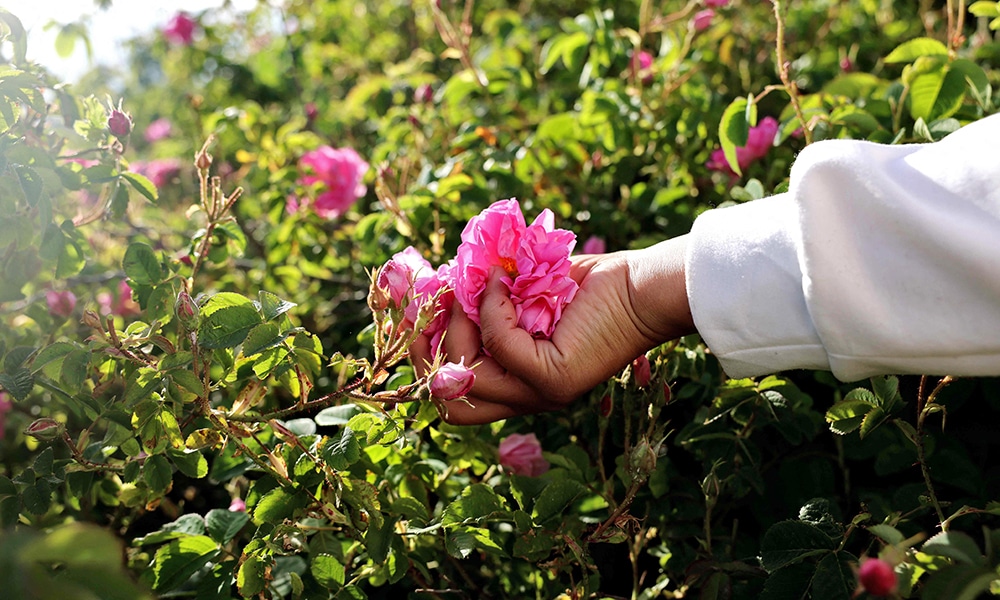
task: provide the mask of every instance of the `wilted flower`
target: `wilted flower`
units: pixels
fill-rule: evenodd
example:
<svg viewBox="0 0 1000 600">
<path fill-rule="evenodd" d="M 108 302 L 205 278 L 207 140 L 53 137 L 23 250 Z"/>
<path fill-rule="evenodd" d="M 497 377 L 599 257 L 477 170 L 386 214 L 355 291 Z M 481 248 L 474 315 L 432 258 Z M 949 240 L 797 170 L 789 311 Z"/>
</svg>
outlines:
<svg viewBox="0 0 1000 600">
<path fill-rule="evenodd" d="M 645 354 L 642 354 L 632 361 L 632 373 L 635 381 L 638 387 L 643 388 L 647 387 L 651 379 L 651 366 L 649 361 Z"/>
<path fill-rule="evenodd" d="M 500 441 L 499 448 L 499 462 L 507 470 L 514 474 L 536 477 L 548 471 L 549 463 L 542 455 L 542 450 L 539 441 L 534 433 L 526 434 L 518 434 L 514 433 Z"/>
<path fill-rule="evenodd" d="M 166 118 L 159 118 L 150 123 L 146 128 L 144 132 L 144 139 L 150 144 L 170 136 L 172 132 L 172 124 L 170 120 Z"/>
<path fill-rule="evenodd" d="M 602 254 L 606 252 L 606 243 L 604 239 L 598 236 L 592 236 L 586 240 L 582 247 L 581 253 L 585 254 Z"/>
<path fill-rule="evenodd" d="M 299 181 L 299 185 L 310 186 L 321 182 L 320 193 L 311 204 L 315 212 L 321 217 L 331 219 L 338 217 L 354 204 L 356 200 L 364 195 L 367 190 L 362 179 L 370 166 L 352 148 L 335 148 L 328 146 L 323 146 L 305 154 L 299 161 L 300 169 L 307 172 Z M 294 201 L 295 209 L 299 208 L 298 200 Z M 294 200 L 290 198 L 289 204 L 290 210 Z"/>
<path fill-rule="evenodd" d="M 469 222 L 462 233 L 462 242 L 458 249 L 453 273 L 456 298 L 473 321 L 479 323 L 479 304 L 491 267 L 500 266 L 505 273 L 502 280 L 508 288 L 518 317 L 517 325 L 538 338 L 549 338 L 565 307 L 577 293 L 578 285 L 569 275 L 569 256 L 575 244 L 575 233 L 554 228 L 554 217 L 550 210 L 543 210 L 531 225 L 526 226 L 517 199 L 497 201 Z"/>
<path fill-rule="evenodd" d="M 697 31 L 702 31 L 710 27 L 715 15 L 715 11 L 710 8 L 699 11 L 695 14 L 692 20 L 693 27 Z"/>
<path fill-rule="evenodd" d="M 858 571 L 858 578 L 859 586 L 871 596 L 880 597 L 885 597 L 895 593 L 897 589 L 897 576 L 892 565 L 884 560 L 876 558 L 863 558 Z"/>
<path fill-rule="evenodd" d="M 460 362 L 456 363 L 448 362 L 440 366 L 430 384 L 430 390 L 432 397 L 444 400 L 453 400 L 466 396 L 474 385 L 475 375 L 472 369 Z"/>
<path fill-rule="evenodd" d="M 178 12 L 167 24 L 162 31 L 165 38 L 173 44 L 190 45 L 193 41 L 193 36 L 196 25 L 196 22 L 184 12 Z"/>
<path fill-rule="evenodd" d="M 773 117 L 766 117 L 756 126 L 750 128 L 745 146 L 736 148 L 737 162 L 741 169 L 745 169 L 755 161 L 765 156 L 772 146 L 778 129 L 778 123 Z M 710 169 L 735 175 L 725 158 L 724 152 L 721 148 L 714 151 L 705 166 Z"/>
<path fill-rule="evenodd" d="M 71 315 L 75 308 L 77 300 L 76 296 L 70 291 L 58 291 L 50 290 L 45 292 L 46 301 L 50 315 L 66 318 Z"/>
</svg>

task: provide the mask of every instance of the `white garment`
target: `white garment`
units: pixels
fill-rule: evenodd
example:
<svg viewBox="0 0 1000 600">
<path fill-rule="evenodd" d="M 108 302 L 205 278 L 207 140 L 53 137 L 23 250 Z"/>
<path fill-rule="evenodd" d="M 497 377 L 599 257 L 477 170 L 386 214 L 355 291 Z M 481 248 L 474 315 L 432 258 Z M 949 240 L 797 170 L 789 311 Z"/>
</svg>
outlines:
<svg viewBox="0 0 1000 600">
<path fill-rule="evenodd" d="M 747 377 L 795 368 L 830 369 L 840 380 L 851 381 L 877 374 L 1000 375 L 1000 114 L 965 126 L 937 143 L 891 146 L 851 140 L 828 140 L 808 146 L 792 165 L 789 192 L 737 206 L 709 211 L 697 218 L 689 239 L 686 260 L 688 294 L 695 325 L 730 377 Z"/>
</svg>

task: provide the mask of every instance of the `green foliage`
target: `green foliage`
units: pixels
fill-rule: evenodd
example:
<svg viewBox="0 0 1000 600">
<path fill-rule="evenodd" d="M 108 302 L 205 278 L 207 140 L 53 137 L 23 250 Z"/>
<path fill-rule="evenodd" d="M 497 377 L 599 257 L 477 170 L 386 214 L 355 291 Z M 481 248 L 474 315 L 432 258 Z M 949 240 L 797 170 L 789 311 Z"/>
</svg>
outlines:
<svg viewBox="0 0 1000 600">
<path fill-rule="evenodd" d="M 687 231 L 699 212 L 727 201 L 749 202 L 786 189 L 788 166 L 807 142 L 838 137 L 897 143 L 933 141 L 996 110 L 997 44 L 985 35 L 947 30 L 949 20 L 904 3 L 791 3 L 784 7 L 781 44 L 791 79 L 778 76 L 775 14 L 770 4 L 739 3 L 717 9 L 711 28 L 694 30 L 691 5 L 578 3 L 286 1 L 193 14 L 197 31 L 191 45 L 172 44 L 157 31 L 133 40 L 125 73 L 95 72 L 69 87 L 26 59 L 27 34 L 14 13 L 0 13 L 0 228 L 0 580 L 13 598 L 375 598 L 464 593 L 486 597 L 851 598 L 860 557 L 877 554 L 896 565 L 900 597 L 967 598 L 998 589 L 996 477 L 980 427 L 999 408 L 996 381 L 883 377 L 847 386 L 822 373 L 792 373 L 755 380 L 728 380 L 696 336 L 651 351 L 652 381 L 640 389 L 627 369 L 560 414 L 522 418 L 488 426 L 456 427 L 442 423 L 422 379 L 404 361 L 409 342 L 391 311 L 372 312 L 365 302 L 372 269 L 409 244 L 434 263 L 454 254 L 465 222 L 494 200 L 518 196 L 529 215 L 548 207 L 582 239 L 599 235 L 611 250 L 638 248 Z M 324 145 L 355 148 L 369 164 L 363 197 L 334 220 L 312 210 L 321 186 L 304 181 L 300 157 Z M 515 474 L 499 464 L 497 445 L 507 434 L 537 434 L 551 468 L 538 478 Z M 741 169 L 735 154 L 763 115 L 779 119 L 777 141 L 764 158 Z M 85 26 L 56 24 L 61 55 L 90 48 Z M 124 140 L 108 132 L 110 100 L 121 98 L 136 127 Z M 998 28 L 997 2 L 974 2 L 968 10 L 986 26 Z M 168 137 L 147 141 L 144 132 L 160 117 L 172 123 Z M 718 148 L 736 176 L 706 166 Z"/>
</svg>

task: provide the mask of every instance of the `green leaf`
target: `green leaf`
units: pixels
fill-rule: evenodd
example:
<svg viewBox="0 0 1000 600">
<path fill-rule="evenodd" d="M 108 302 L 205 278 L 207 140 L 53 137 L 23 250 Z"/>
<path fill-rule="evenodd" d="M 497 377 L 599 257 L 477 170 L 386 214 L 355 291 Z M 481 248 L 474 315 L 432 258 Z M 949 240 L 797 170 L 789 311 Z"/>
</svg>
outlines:
<svg viewBox="0 0 1000 600">
<path fill-rule="evenodd" d="M 859 432 L 860 438 L 863 439 L 885 421 L 889 417 L 882 408 L 874 407 L 863 419 Z"/>
<path fill-rule="evenodd" d="M 161 282 L 163 278 L 163 271 L 154 251 L 150 246 L 141 242 L 134 242 L 128 246 L 122 261 L 122 266 L 127 276 L 136 283 L 142 285 L 155 285 Z"/>
<path fill-rule="evenodd" d="M 376 564 L 383 564 L 386 560 L 394 533 L 396 518 L 386 514 L 380 525 L 376 523 L 370 523 L 365 534 L 365 546 L 368 552 L 370 559 Z"/>
<path fill-rule="evenodd" d="M 947 46 L 935 39 L 926 37 L 921 37 L 904 42 L 895 48 L 883 61 L 889 63 L 913 62 L 918 58 L 925 56 L 948 56 Z"/>
<path fill-rule="evenodd" d="M 142 469 L 143 480 L 146 482 L 150 489 L 156 493 L 164 493 L 172 482 L 173 474 L 173 470 L 168 460 L 162 455 L 158 454 L 147 458 Z"/>
<path fill-rule="evenodd" d="M 754 124 L 748 121 L 748 115 L 752 113 L 746 98 L 735 98 L 723 113 L 719 127 L 720 142 L 730 168 L 738 175 L 743 175 L 737 160 L 736 148 L 746 146 L 750 126 Z"/>
<path fill-rule="evenodd" d="M 208 464 L 206 458 L 199 452 L 195 450 L 178 450 L 170 449 L 168 453 L 172 461 L 183 474 L 189 477 L 197 479 L 205 477 L 208 472 Z"/>
<path fill-rule="evenodd" d="M 867 528 L 867 530 L 884 541 L 888 544 L 893 545 L 901 544 L 905 539 L 902 533 L 896 529 L 896 528 L 886 524 L 877 524 Z"/>
<path fill-rule="evenodd" d="M 67 342 L 57 342 L 41 349 L 31 362 L 31 369 L 33 373 L 37 373 L 45 366 L 56 361 L 61 361 L 68 354 L 77 348 L 77 345 Z"/>
<path fill-rule="evenodd" d="M 267 322 L 256 326 L 249 332 L 243 344 L 242 352 L 244 357 L 250 357 L 272 347 L 279 345 L 286 338 L 281 333 L 279 326 L 275 323 Z"/>
<path fill-rule="evenodd" d="M 278 523 L 291 516 L 299 509 L 303 508 L 309 501 L 304 493 L 299 493 L 279 487 L 269 491 L 262 497 L 253 510 L 253 522 L 259 525 L 265 523 Z"/>
<path fill-rule="evenodd" d="M 119 180 L 115 185 L 110 204 L 110 210 L 112 218 L 117 219 L 121 219 L 125 214 L 127 210 L 130 198 L 128 187 Z"/>
<path fill-rule="evenodd" d="M 19 367 L 11 372 L 5 373 L 0 373 L 0 387 L 8 392 L 18 401 L 24 401 L 30 393 L 34 385 L 34 377 L 29 369 L 23 367 Z"/>
<path fill-rule="evenodd" d="M 822 558 L 817 565 L 810 586 L 812 600 L 843 600 L 851 597 L 856 584 L 856 577 L 851 565 L 851 561 L 854 557 L 845 552 L 832 553 Z"/>
<path fill-rule="evenodd" d="M 145 536 L 136 539 L 132 541 L 132 545 L 137 546 L 141 546 L 153 544 L 158 544 L 170 540 L 185 537 L 205 535 L 205 522 L 201 515 L 195 514 L 186 514 L 179 517 L 174 521 L 164 525 L 158 530 Z"/>
<path fill-rule="evenodd" d="M 348 469 L 350 465 L 360 459 L 360 446 L 356 438 L 354 431 L 349 427 L 345 427 L 343 430 L 339 439 L 329 439 L 323 449 L 323 457 L 329 464 L 333 468 L 340 471 Z"/>
<path fill-rule="evenodd" d="M 260 555 L 253 554 L 246 557 L 238 569 L 236 580 L 237 586 L 241 595 L 245 598 L 257 596 L 265 590 L 267 585 L 267 581 L 265 574 L 268 565 L 270 561 L 265 561 Z"/>
<path fill-rule="evenodd" d="M 174 540 L 159 549 L 156 553 L 152 564 L 153 584 L 153 590 L 160 592 L 165 592 L 178 588 L 203 567 L 219 555 L 220 550 L 216 542 L 206 535 L 186 537 Z"/>
<path fill-rule="evenodd" d="M 966 533 L 955 531 L 947 531 L 938 533 L 926 541 L 921 548 L 922 552 L 930 555 L 946 557 L 963 564 L 981 566 L 985 564 L 985 560 L 976 542 Z"/>
<path fill-rule="evenodd" d="M 244 341 L 252 329 L 261 323 L 261 318 L 258 312 L 251 304 L 235 306 L 227 306 L 214 311 L 203 318 L 198 329 L 198 341 L 201 346 L 208 349 L 227 348 L 235 347 Z"/>
<path fill-rule="evenodd" d="M 333 555 L 326 553 L 321 553 L 314 557 L 310 566 L 310 572 L 319 584 L 329 589 L 338 589 L 343 586 L 345 579 L 345 568 Z"/>
<path fill-rule="evenodd" d="M 796 563 L 806 558 L 835 549 L 835 544 L 829 536 L 814 526 L 798 521 L 789 520 L 777 523 L 767 530 L 762 541 L 760 559 L 762 567 L 768 572 L 772 573 L 783 567 Z"/>
<path fill-rule="evenodd" d="M 205 515 L 205 524 L 209 535 L 220 544 L 225 544 L 234 538 L 249 520 L 249 515 L 244 511 L 232 511 L 225 509 L 212 509 Z"/>
<path fill-rule="evenodd" d="M 297 304 L 289 302 L 282 299 L 273 293 L 261 290 L 258 294 L 258 301 L 265 321 L 271 320 L 285 313 Z"/>
<path fill-rule="evenodd" d="M 921 600 L 975 600 L 982 597 L 985 592 L 989 591 L 992 583 L 1000 579 L 995 570 L 975 565 L 962 564 L 945 568 L 931 573 L 923 586 L 920 596 Z"/>
<path fill-rule="evenodd" d="M 825 418 L 830 425 L 831 431 L 841 435 L 845 435 L 857 429 L 861 424 L 867 414 L 872 410 L 873 406 L 869 403 L 863 400 L 852 400 L 846 399 L 833 405 L 826 413 Z"/>
<path fill-rule="evenodd" d="M 969 12 L 978 17 L 994 18 L 1000 16 L 1000 9 L 998 9 L 999 3 L 994 1 L 982 0 L 978 0 L 967 7 Z"/>
<path fill-rule="evenodd" d="M 155 185 L 145 176 L 134 172 L 125 172 L 121 176 L 130 183 L 134 189 L 149 200 L 154 203 L 158 198 L 158 193 Z"/>
<path fill-rule="evenodd" d="M 553 481 L 543 489 L 535 502 L 532 517 L 536 523 L 542 524 L 550 519 L 560 516 L 563 512 L 575 499 L 586 491 L 585 487 L 577 481 L 568 479 L 558 479 Z"/>
<path fill-rule="evenodd" d="M 22 491 L 21 500 L 25 508 L 30 512 L 36 515 L 41 515 L 46 513 L 51 505 L 52 486 L 47 479 L 39 479 Z"/>
<path fill-rule="evenodd" d="M 354 404 L 347 404 L 338 406 L 332 406 L 322 410 L 313 418 L 318 426 L 335 426 L 347 424 L 352 417 L 362 412 L 360 408 Z"/>
<path fill-rule="evenodd" d="M 141 401 L 151 396 L 154 390 L 162 386 L 162 381 L 160 372 L 155 369 L 148 367 L 142 367 L 132 372 L 127 378 L 125 385 L 124 400 L 123 404 L 125 408 L 131 408 Z"/>
<path fill-rule="evenodd" d="M 441 520 L 444 525 L 462 523 L 468 520 L 475 520 L 483 518 L 503 510 L 502 501 L 492 488 L 482 483 L 476 483 L 464 489 L 460 496 L 446 507 Z"/>
</svg>

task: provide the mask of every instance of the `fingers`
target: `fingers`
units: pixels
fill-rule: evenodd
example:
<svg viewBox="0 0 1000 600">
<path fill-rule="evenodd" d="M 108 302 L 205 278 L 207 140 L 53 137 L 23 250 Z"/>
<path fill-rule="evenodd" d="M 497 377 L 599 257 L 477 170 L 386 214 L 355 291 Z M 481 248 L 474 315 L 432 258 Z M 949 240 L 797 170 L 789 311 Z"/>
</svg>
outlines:
<svg viewBox="0 0 1000 600">
<path fill-rule="evenodd" d="M 471 399 L 469 403 L 462 401 L 454 401 L 444 402 L 438 405 L 439 412 L 445 421 L 453 425 L 475 425 L 488 423 L 525 414 L 510 406 L 476 399 Z"/>
<path fill-rule="evenodd" d="M 449 362 L 457 362 L 464 357 L 464 364 L 470 366 L 479 354 L 482 346 L 479 327 L 466 315 L 459 302 L 455 301 L 452 308 L 452 312 L 444 339 L 444 349 Z"/>
</svg>

